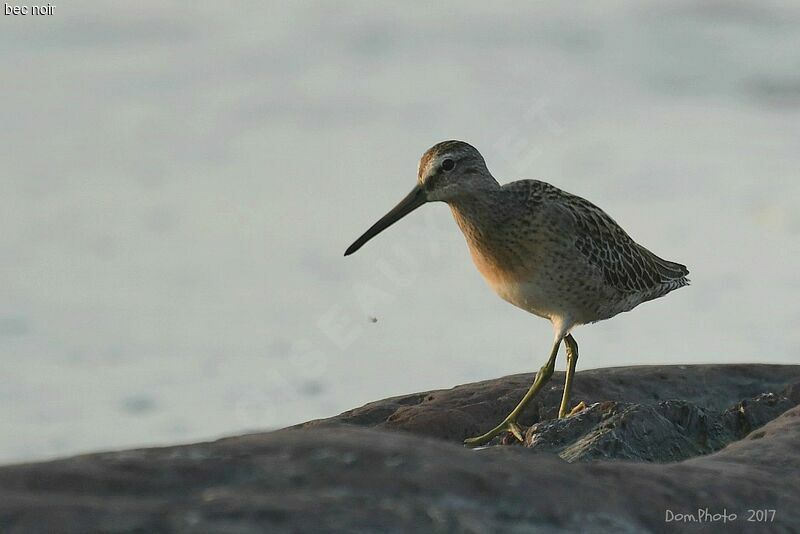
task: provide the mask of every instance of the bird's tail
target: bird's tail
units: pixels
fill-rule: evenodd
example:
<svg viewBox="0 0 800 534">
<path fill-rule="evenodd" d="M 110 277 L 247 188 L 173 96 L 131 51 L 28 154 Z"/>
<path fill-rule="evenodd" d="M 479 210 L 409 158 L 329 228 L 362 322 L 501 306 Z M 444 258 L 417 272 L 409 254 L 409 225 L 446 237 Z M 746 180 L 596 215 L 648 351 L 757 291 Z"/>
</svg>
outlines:
<svg viewBox="0 0 800 534">
<path fill-rule="evenodd" d="M 689 271 L 687 267 L 679 263 L 663 259 L 646 249 L 643 250 L 648 254 L 652 260 L 661 278 L 661 282 L 671 284 L 677 283 L 677 287 L 690 284 L 688 277 Z"/>
</svg>

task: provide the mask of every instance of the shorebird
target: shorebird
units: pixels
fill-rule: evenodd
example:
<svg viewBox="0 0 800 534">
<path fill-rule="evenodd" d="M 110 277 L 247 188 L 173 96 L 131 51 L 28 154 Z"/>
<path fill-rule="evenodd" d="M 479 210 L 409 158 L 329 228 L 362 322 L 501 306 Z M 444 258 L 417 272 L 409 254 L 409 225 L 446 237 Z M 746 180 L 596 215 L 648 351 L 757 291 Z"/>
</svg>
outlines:
<svg viewBox="0 0 800 534">
<path fill-rule="evenodd" d="M 488 284 L 501 298 L 526 311 L 551 321 L 555 338 L 546 363 L 539 369 L 529 390 L 504 420 L 483 435 L 464 440 L 467 446 L 480 446 L 507 431 L 523 442 L 523 433 L 516 419 L 552 376 L 560 343 L 565 343 L 567 362 L 566 378 L 558 414 L 559 418 L 567 417 L 572 382 L 578 356 L 578 346 L 571 332 L 575 327 L 607 319 L 688 284 L 688 270 L 684 265 L 662 259 L 637 243 L 604 211 L 585 199 L 538 180 L 522 180 L 500 185 L 488 170 L 484 159 L 477 149 L 465 142 L 452 140 L 436 144 L 424 153 L 419 163 L 417 184 L 401 202 L 371 227 L 345 251 L 345 256 L 352 254 L 373 237 L 417 208 L 428 202 L 444 202 L 448 204 L 455 220 L 464 235 L 474 263 Z"/>
</svg>

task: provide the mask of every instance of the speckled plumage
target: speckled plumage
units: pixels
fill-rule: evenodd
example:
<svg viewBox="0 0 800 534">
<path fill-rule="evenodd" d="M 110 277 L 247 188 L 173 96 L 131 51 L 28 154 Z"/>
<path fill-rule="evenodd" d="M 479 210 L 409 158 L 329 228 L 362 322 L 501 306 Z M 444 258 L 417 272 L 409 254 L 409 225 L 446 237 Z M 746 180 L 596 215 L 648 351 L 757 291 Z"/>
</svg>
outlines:
<svg viewBox="0 0 800 534">
<path fill-rule="evenodd" d="M 344 254 L 351 254 L 384 229 L 426 202 L 446 201 L 464 235 L 475 265 L 492 289 L 505 300 L 535 315 L 549 319 L 554 327 L 555 337 L 548 361 L 539 371 L 529 391 L 516 407 L 499 425 L 483 435 L 464 441 L 469 445 L 483 445 L 506 430 L 522 441 L 522 435 L 516 421 L 520 413 L 552 375 L 558 349 L 562 341 L 566 344 L 568 365 L 559 417 L 567 416 L 571 383 L 578 355 L 578 346 L 570 332 L 575 326 L 607 319 L 688 284 L 688 269 L 683 265 L 662 259 L 634 241 L 610 216 L 589 201 L 537 180 L 521 180 L 501 186 L 490 173 L 482 156 L 473 146 L 460 141 L 445 141 L 430 148 L 421 158 L 418 173 L 418 184 L 406 198 L 351 245 Z"/>
<path fill-rule="evenodd" d="M 484 192 L 478 197 L 465 196 L 449 203 L 456 221 L 464 234 L 476 265 L 495 291 L 518 307 L 550 319 L 560 317 L 568 323 L 583 324 L 606 319 L 688 284 L 686 267 L 660 258 L 636 242 L 605 212 L 588 201 L 538 180 L 521 180 Z M 508 284 L 522 286 L 516 292 L 508 288 Z"/>
<path fill-rule="evenodd" d="M 459 141 L 445 141 L 426 151 L 420 162 L 419 180 L 425 190 L 441 189 L 445 174 L 432 168 L 444 159 L 455 159 L 460 174 L 451 180 L 472 182 L 445 198 L 465 237 L 475 264 L 488 283 L 502 298 L 523 309 L 549 319 L 567 333 L 573 326 L 606 319 L 688 284 L 686 267 L 659 257 L 637 243 L 603 210 L 586 200 L 539 180 L 521 180 L 500 186 L 489 172 L 481 155 L 474 147 Z"/>
</svg>

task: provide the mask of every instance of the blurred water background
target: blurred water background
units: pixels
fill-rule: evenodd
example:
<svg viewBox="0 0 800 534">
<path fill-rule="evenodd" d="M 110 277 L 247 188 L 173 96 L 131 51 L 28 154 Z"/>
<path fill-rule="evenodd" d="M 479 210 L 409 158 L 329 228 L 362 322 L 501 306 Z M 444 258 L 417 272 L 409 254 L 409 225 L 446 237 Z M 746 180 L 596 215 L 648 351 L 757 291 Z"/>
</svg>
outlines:
<svg viewBox="0 0 800 534">
<path fill-rule="evenodd" d="M 798 363 L 800 351 L 800 209 L 800 3 L 761 1 L 551 3 L 421 2 L 75 2 L 59 3 L 52 17 L 0 17 L 0 462 L 20 461 L 93 450 L 197 440 L 250 430 L 270 429 L 336 413 L 374 399 L 539 369 L 551 341 L 550 325 L 501 301 L 487 288 L 472 264 L 462 238 L 445 205 L 426 206 L 345 260 L 344 248 L 413 187 L 420 153 L 440 139 L 458 138 L 478 146 L 499 181 L 540 178 L 596 202 L 656 254 L 689 265 L 693 285 L 609 321 L 576 330 L 582 350 L 578 369 L 617 365 L 722 362 Z"/>
</svg>

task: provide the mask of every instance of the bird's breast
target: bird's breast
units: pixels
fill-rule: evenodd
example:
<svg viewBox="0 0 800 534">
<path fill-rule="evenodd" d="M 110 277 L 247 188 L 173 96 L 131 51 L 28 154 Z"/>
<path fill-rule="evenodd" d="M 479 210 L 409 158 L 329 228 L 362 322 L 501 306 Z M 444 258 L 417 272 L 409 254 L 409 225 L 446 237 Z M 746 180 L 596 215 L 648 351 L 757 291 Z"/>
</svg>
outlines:
<svg viewBox="0 0 800 534">
<path fill-rule="evenodd" d="M 551 319 L 570 314 L 564 307 L 571 305 L 563 294 L 561 282 L 564 266 L 553 258 L 559 258 L 560 250 L 552 250 L 557 241 L 551 236 L 530 225 L 523 227 L 513 224 L 493 224 L 467 217 L 454 208 L 454 217 L 465 237 L 474 264 L 492 290 L 507 302 L 538 316 Z"/>
<path fill-rule="evenodd" d="M 538 279 L 534 252 L 527 249 L 530 243 L 522 243 L 496 226 L 478 225 L 457 210 L 453 210 L 454 217 L 463 233 L 475 266 L 493 291 L 505 300 L 528 311 L 541 315 L 535 304 L 536 296 L 531 293 L 531 283 Z"/>
<path fill-rule="evenodd" d="M 490 286 L 496 291 L 500 293 L 510 286 L 518 284 L 521 280 L 523 273 L 520 265 L 515 265 L 514 261 L 506 256 L 501 254 L 482 243 L 478 243 L 468 238 L 467 241 L 468 247 L 475 266 Z"/>
</svg>

